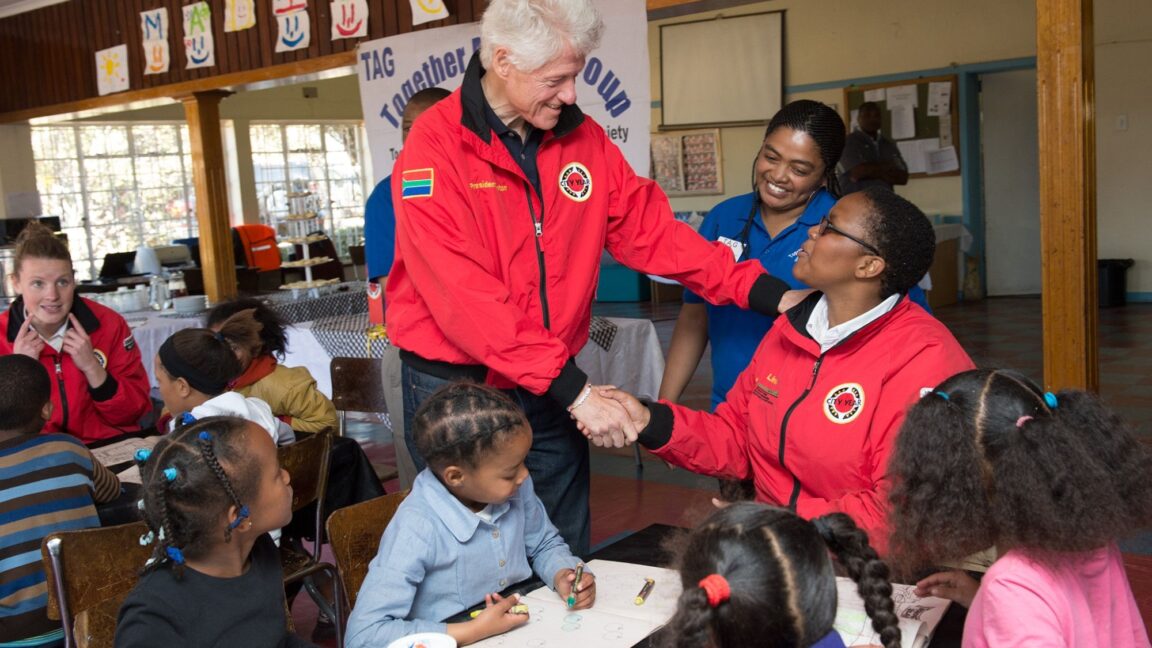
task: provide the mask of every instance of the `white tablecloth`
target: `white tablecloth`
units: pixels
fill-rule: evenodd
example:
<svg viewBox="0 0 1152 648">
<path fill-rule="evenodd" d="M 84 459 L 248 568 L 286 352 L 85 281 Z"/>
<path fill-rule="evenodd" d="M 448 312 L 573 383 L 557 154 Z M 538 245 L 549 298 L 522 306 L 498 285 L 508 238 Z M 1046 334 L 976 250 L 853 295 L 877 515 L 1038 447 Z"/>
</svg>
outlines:
<svg viewBox="0 0 1152 648">
<path fill-rule="evenodd" d="M 577 365 L 587 373 L 593 384 L 614 384 L 642 398 L 656 399 L 664 368 L 664 361 L 654 325 L 649 319 L 606 318 L 618 327 L 610 348 L 606 350 L 590 341 L 576 357 Z M 175 331 L 185 328 L 203 326 L 200 317 L 188 318 L 165 317 L 153 312 L 138 312 L 125 315 L 137 341 L 151 384 L 155 387 L 154 358 L 161 344 Z M 321 392 L 331 397 L 330 361 L 331 357 L 312 331 L 313 322 L 302 322 L 288 327 L 288 351 L 283 365 L 307 367 L 315 379 Z M 377 346 L 383 342 L 372 342 Z"/>
</svg>

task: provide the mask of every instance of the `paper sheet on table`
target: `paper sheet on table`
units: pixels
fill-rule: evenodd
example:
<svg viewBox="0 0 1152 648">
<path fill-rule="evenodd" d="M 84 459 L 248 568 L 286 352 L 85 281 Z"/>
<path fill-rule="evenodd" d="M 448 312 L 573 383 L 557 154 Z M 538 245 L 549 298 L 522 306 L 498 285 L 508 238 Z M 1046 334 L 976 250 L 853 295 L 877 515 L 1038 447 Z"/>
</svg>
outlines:
<svg viewBox="0 0 1152 648">
<path fill-rule="evenodd" d="M 886 93 L 884 88 L 877 88 L 864 91 L 864 100 L 867 102 L 878 102 L 886 100 Z"/>
<path fill-rule="evenodd" d="M 927 173 L 932 174 L 943 173 L 958 170 L 958 159 L 954 147 L 950 146 L 927 152 Z"/>
<path fill-rule="evenodd" d="M 900 105 L 892 108 L 890 112 L 890 116 L 891 130 L 890 137 L 895 140 L 906 140 L 915 137 L 916 132 L 914 107 L 910 105 Z"/>
<path fill-rule="evenodd" d="M 932 116 L 937 116 L 950 114 L 951 82 L 929 82 L 928 97 L 927 115 Z"/>
<path fill-rule="evenodd" d="M 926 173 L 928 169 L 928 153 L 939 149 L 938 140 L 933 138 L 899 141 L 897 145 L 907 165 L 909 173 Z"/>
<path fill-rule="evenodd" d="M 118 473 L 117 476 L 122 483 L 129 483 L 142 484 L 142 478 L 138 465 L 132 464 L 130 467 Z"/>
<path fill-rule="evenodd" d="M 902 636 L 901 643 L 902 648 L 922 648 L 927 645 L 934 631 L 950 604 L 949 600 L 933 597 L 920 598 L 916 596 L 911 585 L 893 584 L 893 598 Z M 872 644 L 881 645 L 880 638 L 874 631 L 855 583 L 848 578 L 837 577 L 838 606 L 834 627 L 846 645 L 851 646 Z"/>
<path fill-rule="evenodd" d="M 917 86 L 913 84 L 908 85 L 889 87 L 886 90 L 886 99 L 888 108 L 891 110 L 899 106 L 903 106 L 918 107 L 918 97 Z"/>
<path fill-rule="evenodd" d="M 499 646 L 547 646 L 551 648 L 629 648 L 664 624 L 674 613 L 680 592 L 679 575 L 673 570 L 612 561 L 592 560 L 585 567 L 596 576 L 596 601 L 592 609 L 572 611 L 550 588 L 542 587 L 524 596 L 521 602 L 529 606 L 530 622 L 508 633 L 484 640 L 473 645 L 483 648 Z M 644 578 L 653 578 L 656 582 L 644 605 L 636 606 L 634 600 L 644 583 Z"/>
<path fill-rule="evenodd" d="M 142 438 L 130 438 L 98 448 L 92 449 L 91 452 L 96 459 L 106 466 L 111 466 L 133 461 L 136 450 L 140 448 L 153 448 L 163 436 L 151 436 Z"/>
</svg>

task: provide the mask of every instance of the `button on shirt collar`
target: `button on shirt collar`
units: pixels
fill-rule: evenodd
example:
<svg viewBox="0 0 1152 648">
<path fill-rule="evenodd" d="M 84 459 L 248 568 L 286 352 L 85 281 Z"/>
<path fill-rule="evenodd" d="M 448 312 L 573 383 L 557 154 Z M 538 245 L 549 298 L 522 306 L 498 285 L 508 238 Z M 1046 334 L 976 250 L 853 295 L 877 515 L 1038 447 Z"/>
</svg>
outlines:
<svg viewBox="0 0 1152 648">
<path fill-rule="evenodd" d="M 805 328 L 809 334 L 820 346 L 822 354 L 857 331 L 884 315 L 894 308 L 899 301 L 902 295 L 898 293 L 892 295 L 870 310 L 848 321 L 833 327 L 829 327 L 827 297 L 823 294 L 813 309 Z"/>
</svg>

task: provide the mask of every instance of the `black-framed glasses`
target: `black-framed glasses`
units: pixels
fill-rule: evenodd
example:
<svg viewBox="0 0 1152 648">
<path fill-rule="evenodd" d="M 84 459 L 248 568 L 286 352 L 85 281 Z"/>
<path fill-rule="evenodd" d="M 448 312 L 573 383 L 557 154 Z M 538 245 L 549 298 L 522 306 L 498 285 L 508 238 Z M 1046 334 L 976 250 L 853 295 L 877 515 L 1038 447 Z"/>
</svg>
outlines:
<svg viewBox="0 0 1152 648">
<path fill-rule="evenodd" d="M 817 236 L 823 236 L 828 232 L 832 232 L 844 237 L 860 245 L 873 254 L 877 256 L 883 256 L 877 248 L 861 239 L 842 230 L 832 225 L 828 217 L 826 216 L 822 218 L 817 227 Z"/>
</svg>

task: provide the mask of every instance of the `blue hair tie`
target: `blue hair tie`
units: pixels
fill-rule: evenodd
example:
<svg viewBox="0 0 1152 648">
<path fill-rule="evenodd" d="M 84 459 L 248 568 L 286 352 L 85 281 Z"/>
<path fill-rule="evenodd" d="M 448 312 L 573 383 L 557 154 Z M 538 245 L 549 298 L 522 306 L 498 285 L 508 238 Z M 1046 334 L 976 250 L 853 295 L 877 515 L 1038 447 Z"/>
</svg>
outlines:
<svg viewBox="0 0 1152 648">
<path fill-rule="evenodd" d="M 198 435 L 199 439 L 206 442 L 212 442 L 212 436 L 210 432 L 206 431 L 201 431 Z"/>
<path fill-rule="evenodd" d="M 181 550 L 179 548 L 172 546 L 166 547 L 166 554 L 171 560 L 177 564 L 184 564 L 185 560 Z"/>
<path fill-rule="evenodd" d="M 181 425 L 189 425 L 195 423 L 197 419 L 190 412 L 186 412 L 181 415 Z"/>
<path fill-rule="evenodd" d="M 155 540 L 155 536 L 154 532 L 150 530 L 145 534 L 140 537 L 139 542 L 141 546 L 151 545 Z"/>
<path fill-rule="evenodd" d="M 163 470 L 163 475 L 168 482 L 175 481 L 178 475 L 177 469 L 173 467 L 169 467 Z"/>
<path fill-rule="evenodd" d="M 945 392 L 939 391 L 935 391 L 934 393 L 941 398 L 946 401 L 950 401 L 950 395 Z"/>
<path fill-rule="evenodd" d="M 1051 392 L 1044 392 L 1044 398 L 1045 402 L 1050 409 L 1056 409 L 1058 405 L 1057 396 Z"/>
<path fill-rule="evenodd" d="M 230 524 L 228 528 L 230 530 L 237 528 L 243 521 L 245 519 L 249 517 L 249 509 L 247 505 L 242 505 L 238 513 L 238 517 L 232 522 Z"/>
<path fill-rule="evenodd" d="M 147 461 L 151 454 L 151 449 L 147 448 L 140 448 L 135 451 L 134 458 L 139 463 L 143 463 Z"/>
<path fill-rule="evenodd" d="M 227 344 L 228 342 L 224 335 L 219 331 L 214 331 L 214 338 L 223 343 Z"/>
</svg>

